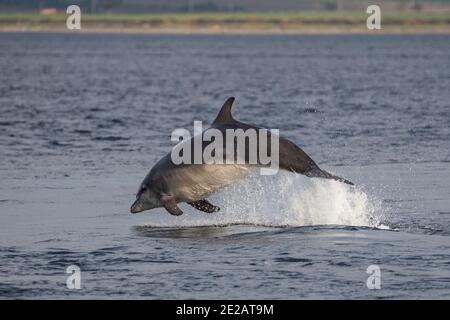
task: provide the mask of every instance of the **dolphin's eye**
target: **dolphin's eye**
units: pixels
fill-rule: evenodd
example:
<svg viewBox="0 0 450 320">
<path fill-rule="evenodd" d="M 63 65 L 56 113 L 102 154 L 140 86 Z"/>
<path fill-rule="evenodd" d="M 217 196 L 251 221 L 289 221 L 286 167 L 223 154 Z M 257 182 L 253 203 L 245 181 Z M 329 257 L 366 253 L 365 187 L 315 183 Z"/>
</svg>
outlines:
<svg viewBox="0 0 450 320">
<path fill-rule="evenodd" d="M 146 187 L 142 187 L 139 191 L 139 195 L 140 194 L 144 193 L 147 189 Z"/>
</svg>

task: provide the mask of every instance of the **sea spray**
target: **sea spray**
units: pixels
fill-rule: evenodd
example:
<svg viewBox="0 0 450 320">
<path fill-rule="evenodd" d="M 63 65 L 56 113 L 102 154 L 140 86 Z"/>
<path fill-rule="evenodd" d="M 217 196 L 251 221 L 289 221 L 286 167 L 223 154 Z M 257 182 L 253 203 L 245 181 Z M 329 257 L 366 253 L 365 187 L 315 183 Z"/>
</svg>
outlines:
<svg viewBox="0 0 450 320">
<path fill-rule="evenodd" d="M 200 212 L 182 203 L 185 214 L 179 217 L 173 217 L 166 214 L 149 214 L 148 225 L 162 227 L 243 224 L 277 227 L 286 226 L 337 225 L 379 227 L 381 215 L 379 205 L 357 186 L 353 187 L 336 181 L 317 178 L 308 178 L 304 176 L 287 172 L 280 172 L 275 176 L 261 176 L 256 173 L 210 197 L 210 202 L 222 208 L 219 212 L 211 214 Z"/>
</svg>

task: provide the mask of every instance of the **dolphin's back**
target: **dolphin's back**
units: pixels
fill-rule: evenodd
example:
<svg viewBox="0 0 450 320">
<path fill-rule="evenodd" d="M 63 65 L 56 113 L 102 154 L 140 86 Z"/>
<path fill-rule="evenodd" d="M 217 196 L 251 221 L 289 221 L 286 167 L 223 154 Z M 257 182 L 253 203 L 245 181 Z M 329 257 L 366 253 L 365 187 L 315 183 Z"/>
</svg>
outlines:
<svg viewBox="0 0 450 320">
<path fill-rule="evenodd" d="M 305 175 L 309 177 L 316 177 L 336 180 L 342 182 L 353 185 L 353 183 L 343 178 L 331 174 L 319 168 L 319 166 L 299 147 L 291 141 L 279 135 L 279 168 L 285 170 Z M 211 128 L 216 128 L 224 132 L 226 128 L 237 129 L 253 129 L 258 130 L 262 128 L 236 121 L 231 114 L 231 110 L 234 100 L 233 96 L 225 102 L 213 123 Z M 246 144 L 246 155 L 248 155 L 249 150 Z M 268 146 L 270 150 L 270 142 Z M 267 134 L 270 136 L 270 132 Z"/>
</svg>

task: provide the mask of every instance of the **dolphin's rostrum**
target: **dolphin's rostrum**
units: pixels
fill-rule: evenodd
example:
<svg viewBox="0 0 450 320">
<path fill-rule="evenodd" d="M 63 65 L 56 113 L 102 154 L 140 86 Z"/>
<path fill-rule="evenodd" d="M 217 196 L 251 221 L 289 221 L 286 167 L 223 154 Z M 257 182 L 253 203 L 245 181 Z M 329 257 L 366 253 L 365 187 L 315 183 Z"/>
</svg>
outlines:
<svg viewBox="0 0 450 320">
<path fill-rule="evenodd" d="M 156 163 L 141 184 L 134 203 L 131 207 L 131 213 L 136 213 L 158 207 L 164 207 L 170 214 L 179 216 L 183 213 L 176 203 L 185 202 L 197 209 L 209 213 L 220 211 L 219 207 L 213 205 L 206 198 L 215 192 L 243 178 L 256 167 L 260 167 L 263 165 L 246 163 L 240 164 L 208 164 L 204 163 L 198 164 L 174 164 L 170 152 Z M 308 177 L 316 177 L 337 180 L 352 185 L 354 183 L 321 170 L 318 166 L 302 149 L 289 140 L 279 136 L 279 168 L 296 173 L 303 174 Z M 258 127 L 240 122 L 234 119 L 231 114 L 231 108 L 235 99 L 231 96 L 223 105 L 218 115 L 208 130 L 212 128 L 222 131 L 224 138 L 226 129 L 260 129 Z M 181 143 L 194 144 L 192 138 Z M 210 142 L 203 142 L 201 147 L 205 148 Z M 248 151 L 247 141 L 245 147 Z"/>
</svg>

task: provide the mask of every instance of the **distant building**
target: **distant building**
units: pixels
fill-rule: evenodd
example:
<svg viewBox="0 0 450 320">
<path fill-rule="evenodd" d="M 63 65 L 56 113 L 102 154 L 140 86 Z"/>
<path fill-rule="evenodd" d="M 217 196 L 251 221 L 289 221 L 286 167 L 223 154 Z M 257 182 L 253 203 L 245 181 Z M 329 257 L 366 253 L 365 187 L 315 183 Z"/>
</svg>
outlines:
<svg viewBox="0 0 450 320">
<path fill-rule="evenodd" d="M 55 8 L 44 8 L 40 10 L 40 13 L 43 15 L 53 15 L 57 13 L 59 11 Z"/>
</svg>

